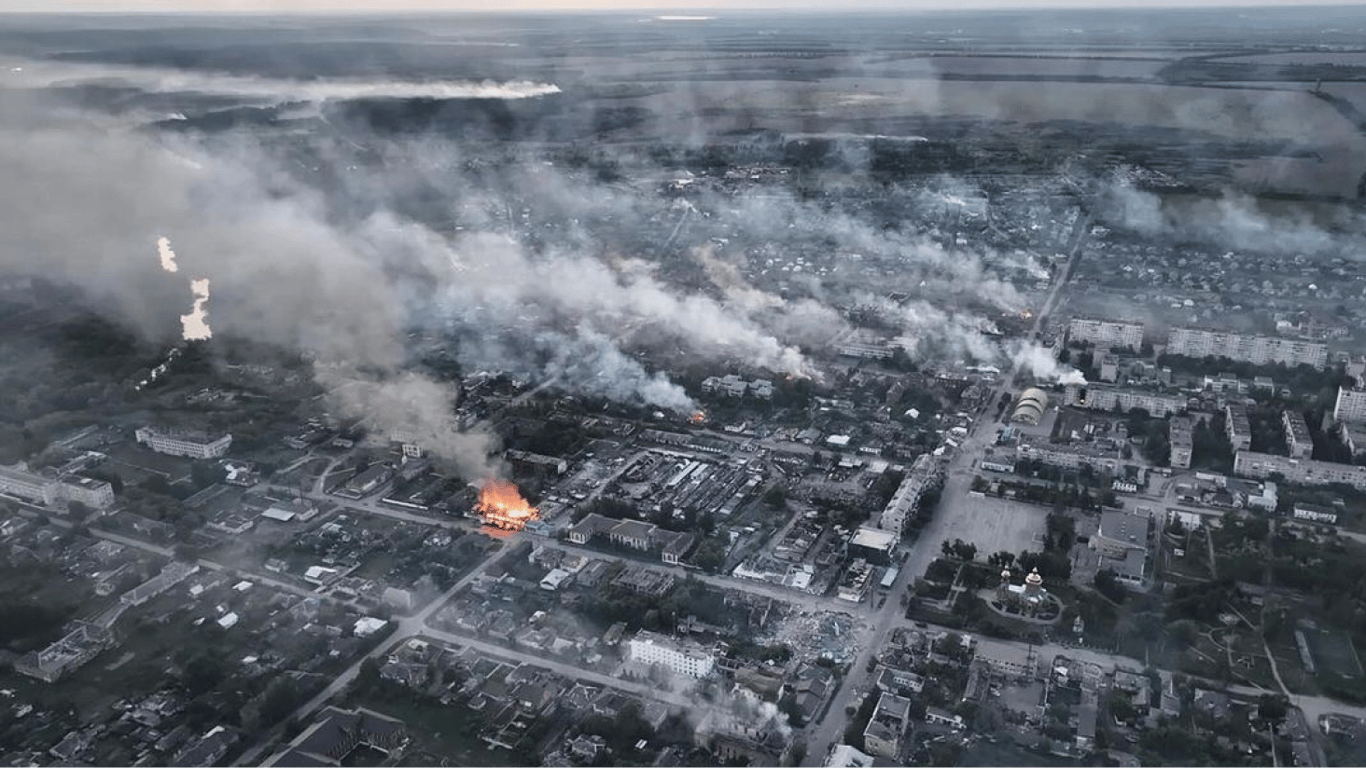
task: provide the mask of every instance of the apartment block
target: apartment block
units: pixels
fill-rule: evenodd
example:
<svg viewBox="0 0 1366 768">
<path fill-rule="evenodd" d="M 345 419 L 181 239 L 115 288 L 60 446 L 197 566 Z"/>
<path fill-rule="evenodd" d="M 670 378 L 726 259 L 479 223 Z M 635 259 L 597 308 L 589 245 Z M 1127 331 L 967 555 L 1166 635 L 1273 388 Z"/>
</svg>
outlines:
<svg viewBox="0 0 1366 768">
<path fill-rule="evenodd" d="M 1087 317 L 1073 317 L 1069 323 L 1068 334 L 1069 341 L 1089 343 L 1100 349 L 1108 349 L 1116 347 L 1138 350 L 1142 346 L 1144 331 L 1143 323 Z"/>
<path fill-rule="evenodd" d="M 1319 368 L 1325 367 L 1327 360 L 1327 347 L 1324 343 L 1285 338 L 1188 327 L 1173 327 L 1169 333 L 1166 353 L 1196 358 L 1214 356 L 1261 365 L 1275 363 L 1291 366 L 1304 364 Z"/>
</svg>

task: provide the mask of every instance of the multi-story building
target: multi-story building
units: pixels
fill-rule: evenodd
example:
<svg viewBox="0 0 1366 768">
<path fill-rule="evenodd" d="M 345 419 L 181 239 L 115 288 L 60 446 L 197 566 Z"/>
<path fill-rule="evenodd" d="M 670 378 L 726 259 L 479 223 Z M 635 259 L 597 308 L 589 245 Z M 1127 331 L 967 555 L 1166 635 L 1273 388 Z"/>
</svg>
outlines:
<svg viewBox="0 0 1366 768">
<path fill-rule="evenodd" d="M 735 374 L 729 374 L 723 377 L 707 377 L 702 383 L 702 388 L 704 392 L 723 395 L 731 397 L 740 397 L 748 393 L 759 399 L 771 399 L 773 392 L 773 385 L 771 381 L 766 379 L 758 379 L 748 382 Z"/>
<path fill-rule="evenodd" d="M 1261 365 L 1276 363 L 1289 366 L 1308 365 L 1321 369 L 1327 364 L 1327 349 L 1324 343 L 1285 338 L 1190 327 L 1173 327 L 1169 333 L 1166 353 L 1196 358 L 1219 357 Z"/>
<path fill-rule="evenodd" d="M 1226 432 L 1234 450 L 1248 450 L 1251 445 L 1252 434 L 1249 420 L 1245 409 L 1242 405 L 1230 404 L 1225 407 L 1226 423 Z"/>
<path fill-rule="evenodd" d="M 1340 428 L 1340 439 L 1348 448 L 1354 457 L 1366 453 L 1366 425 L 1351 423 L 1341 423 Z"/>
<path fill-rule="evenodd" d="M 1338 422 L 1345 423 L 1361 423 L 1366 422 L 1366 388 L 1352 388 L 1340 387 L 1333 412 L 1333 419 Z"/>
<path fill-rule="evenodd" d="M 911 699 L 891 693 L 882 692 L 864 733 L 865 747 L 871 755 L 880 756 L 889 760 L 898 760 L 901 748 L 901 742 L 910 718 Z"/>
<path fill-rule="evenodd" d="M 1120 458 L 1118 449 L 1102 448 L 1092 444 L 1055 444 L 1040 440 L 1021 440 L 1016 447 L 1016 461 L 1023 459 L 1035 459 L 1047 465 L 1070 469 L 1078 469 L 1083 466 L 1089 466 L 1097 470 L 1105 469 L 1114 472 L 1118 467 Z"/>
<path fill-rule="evenodd" d="M 876 524 L 880 529 L 893 531 L 898 539 L 903 535 L 906 524 L 918 511 L 920 500 L 925 493 L 937 485 L 941 478 L 939 465 L 930 454 L 922 454 L 916 460 L 900 485 L 884 509 Z"/>
<path fill-rule="evenodd" d="M 1100 349 L 1108 349 L 1117 347 L 1137 350 L 1142 346 L 1144 331 L 1143 323 L 1086 317 L 1073 317 L 1069 323 L 1068 334 L 1069 341 L 1089 343 Z"/>
<path fill-rule="evenodd" d="M 678 675 L 702 679 L 711 673 L 715 665 L 715 655 L 698 645 L 680 642 L 648 631 L 641 631 L 628 642 L 628 657 L 630 661 L 649 666 L 659 665 Z"/>
<path fill-rule="evenodd" d="M 1299 459 L 1249 451 L 1240 451 L 1235 455 L 1234 473 L 1239 476 L 1263 479 L 1279 474 L 1287 482 L 1308 485 L 1327 485 L 1337 483 L 1344 483 L 1360 490 L 1366 490 L 1366 467 L 1307 459 Z"/>
<path fill-rule="evenodd" d="M 1154 417 L 1162 418 L 1179 412 L 1185 409 L 1188 403 L 1187 398 L 1183 396 L 1093 384 L 1085 386 L 1075 384 L 1066 386 L 1065 399 L 1066 405 L 1094 410 L 1114 411 L 1116 409 L 1126 413 L 1135 408 L 1141 408 Z"/>
<path fill-rule="evenodd" d="M 50 504 L 55 500 L 53 483 L 51 479 L 18 469 L 0 467 L 0 493 L 15 497 L 36 504 Z"/>
<path fill-rule="evenodd" d="M 219 458 L 225 455 L 232 442 L 231 434 L 214 437 L 204 433 L 185 431 L 163 431 L 148 427 L 136 429 L 135 436 L 137 441 L 160 453 L 199 459 Z"/>
<path fill-rule="evenodd" d="M 33 651 L 15 661 L 14 670 L 22 674 L 50 683 L 85 664 L 105 649 L 114 645 L 114 638 L 111 633 L 90 622 L 76 621 L 73 629 L 60 639 L 40 651 Z"/>
<path fill-rule="evenodd" d="M 1187 416 L 1175 416 L 1170 419 L 1169 430 L 1170 458 L 1170 467 L 1186 469 L 1190 467 L 1193 447 L 1193 423 L 1191 418 Z"/>
<path fill-rule="evenodd" d="M 56 479 L 17 469 L 0 467 L 0 492 L 32 503 L 51 507 L 58 506 L 63 502 L 79 502 L 94 509 L 105 509 L 113 505 L 115 499 L 112 487 L 106 482 L 71 474 Z"/>
<path fill-rule="evenodd" d="M 78 502 L 88 507 L 96 509 L 106 509 L 114 504 L 115 497 L 111 485 L 107 482 L 75 475 L 68 475 L 58 481 L 58 493 L 66 502 Z"/>
<path fill-rule="evenodd" d="M 1294 410 L 1285 410 L 1282 417 L 1285 433 L 1285 439 L 1289 455 L 1294 458 L 1307 459 L 1311 457 L 1313 449 L 1313 442 L 1306 422 L 1302 414 Z"/>
</svg>

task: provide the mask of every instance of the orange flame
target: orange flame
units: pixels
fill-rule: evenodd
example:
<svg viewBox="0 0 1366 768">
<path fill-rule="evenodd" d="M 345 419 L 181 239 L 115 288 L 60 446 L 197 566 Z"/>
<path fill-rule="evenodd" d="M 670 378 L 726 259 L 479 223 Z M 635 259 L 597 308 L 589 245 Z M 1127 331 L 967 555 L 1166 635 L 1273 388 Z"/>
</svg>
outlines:
<svg viewBox="0 0 1366 768">
<path fill-rule="evenodd" d="M 707 418 L 706 412 L 698 410 L 691 415 L 690 422 L 694 424 L 702 424 Z"/>
<path fill-rule="evenodd" d="M 531 505 L 524 499 L 513 482 L 498 480 L 488 480 L 482 488 L 477 502 L 474 507 L 474 511 L 480 514 L 486 524 L 506 530 L 522 530 L 528 523 L 540 519 L 539 510 Z"/>
</svg>

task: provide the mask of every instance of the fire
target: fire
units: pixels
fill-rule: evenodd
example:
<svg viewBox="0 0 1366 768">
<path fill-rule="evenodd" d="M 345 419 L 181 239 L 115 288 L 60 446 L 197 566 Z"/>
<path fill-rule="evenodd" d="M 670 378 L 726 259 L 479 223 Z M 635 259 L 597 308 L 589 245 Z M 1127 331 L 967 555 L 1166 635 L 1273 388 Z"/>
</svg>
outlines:
<svg viewBox="0 0 1366 768">
<path fill-rule="evenodd" d="M 482 518 L 485 524 L 506 530 L 522 530 L 528 523 L 540 519 L 539 510 L 531 506 L 521 495 L 514 483 L 500 480 L 489 480 L 482 488 L 474 509 Z"/>
<path fill-rule="evenodd" d="M 690 422 L 694 424 L 700 424 L 706 421 L 707 417 L 706 413 L 702 410 L 698 410 L 691 415 Z"/>
</svg>

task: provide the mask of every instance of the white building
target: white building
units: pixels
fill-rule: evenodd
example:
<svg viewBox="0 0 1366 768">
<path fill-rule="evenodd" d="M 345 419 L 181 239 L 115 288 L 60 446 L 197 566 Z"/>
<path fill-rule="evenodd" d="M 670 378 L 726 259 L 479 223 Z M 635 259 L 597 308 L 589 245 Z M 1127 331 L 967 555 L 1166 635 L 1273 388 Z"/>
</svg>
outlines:
<svg viewBox="0 0 1366 768">
<path fill-rule="evenodd" d="M 1251 445 L 1252 434 L 1249 419 L 1245 408 L 1241 405 L 1229 404 L 1226 408 L 1226 432 L 1234 450 L 1248 450 Z"/>
<path fill-rule="evenodd" d="M 1069 341 L 1089 343 L 1100 349 L 1109 349 L 1115 347 L 1127 348 L 1137 350 L 1142 346 L 1144 327 L 1142 323 L 1086 317 L 1073 317 L 1069 324 L 1068 335 Z"/>
<path fill-rule="evenodd" d="M 95 509 L 106 509 L 114 504 L 114 493 L 109 483 L 76 475 L 67 475 L 56 479 L 13 468 L 0 467 L 0 493 L 24 500 L 30 503 L 48 506 L 56 506 L 63 502 L 78 502 Z"/>
<path fill-rule="evenodd" d="M 1333 419 L 1338 422 L 1349 423 L 1359 423 L 1366 422 L 1366 389 L 1340 387 L 1333 413 Z"/>
<path fill-rule="evenodd" d="M 216 438 L 202 433 L 169 431 L 160 431 L 150 427 L 136 429 L 135 436 L 137 441 L 160 453 L 199 459 L 219 458 L 225 455 L 232 442 L 232 434 L 225 434 Z"/>
<path fill-rule="evenodd" d="M 1293 339 L 1188 327 L 1173 327 L 1169 333 L 1166 353 L 1195 358 L 1214 356 L 1261 365 L 1275 363 L 1291 366 L 1305 364 L 1322 369 L 1327 363 L 1327 347 L 1322 343 Z"/>
<path fill-rule="evenodd" d="M 54 495 L 53 480 L 19 469 L 0 467 L 0 493 L 38 504 L 50 504 L 55 499 Z"/>
<path fill-rule="evenodd" d="M 1324 507 L 1300 502 L 1293 504 L 1292 513 L 1294 519 L 1320 523 L 1337 524 L 1338 514 L 1332 510 Z"/>
<path fill-rule="evenodd" d="M 1170 466 L 1174 468 L 1190 468 L 1193 449 L 1193 423 L 1191 417 L 1177 416 L 1171 418 L 1169 426 Z"/>
<path fill-rule="evenodd" d="M 1285 410 L 1282 418 L 1285 431 L 1285 438 L 1290 457 L 1305 459 L 1311 458 L 1313 447 L 1312 439 L 1305 419 L 1299 412 L 1292 410 Z"/>
<path fill-rule="evenodd" d="M 771 399 L 773 392 L 773 385 L 770 380 L 758 379 L 748 382 L 735 374 L 729 374 L 723 377 L 707 377 L 702 383 L 702 388 L 704 392 L 719 394 L 731 397 L 741 397 L 748 392 L 755 397 L 761 399 Z"/>
<path fill-rule="evenodd" d="M 1335 483 L 1344 483 L 1360 490 L 1366 490 L 1366 467 L 1307 459 L 1298 459 L 1248 451 L 1240 451 L 1235 455 L 1234 473 L 1239 476 L 1263 479 L 1279 474 L 1286 482 L 1308 485 L 1327 485 Z"/>
<path fill-rule="evenodd" d="M 649 666 L 659 665 L 678 675 L 696 678 L 706 677 L 712 672 L 715 662 L 714 655 L 698 646 L 690 644 L 684 644 L 663 636 L 646 631 L 641 631 L 628 642 L 628 660 Z"/>
<path fill-rule="evenodd" d="M 1046 465 L 1076 470 L 1083 466 L 1089 466 L 1098 471 L 1103 469 L 1115 473 L 1120 463 L 1120 449 L 1107 449 L 1091 443 L 1057 444 L 1035 439 L 1021 439 L 1016 446 L 1017 466 L 1020 459 L 1034 459 Z"/>
<path fill-rule="evenodd" d="M 1126 413 L 1135 408 L 1140 408 L 1148 412 L 1152 417 L 1162 418 L 1179 412 L 1187 407 L 1187 398 L 1183 396 L 1120 388 L 1110 386 L 1093 384 L 1084 386 L 1074 384 L 1066 386 L 1065 395 L 1065 405 L 1095 410 L 1114 411 L 1117 406 L 1120 412 Z"/>
<path fill-rule="evenodd" d="M 877 527 L 894 532 L 898 540 L 903 535 L 906 524 L 918 511 L 920 500 L 925 492 L 937 485 L 940 479 L 939 465 L 930 454 L 923 454 L 917 458 L 912 467 L 886 506 L 877 522 Z"/>
</svg>

